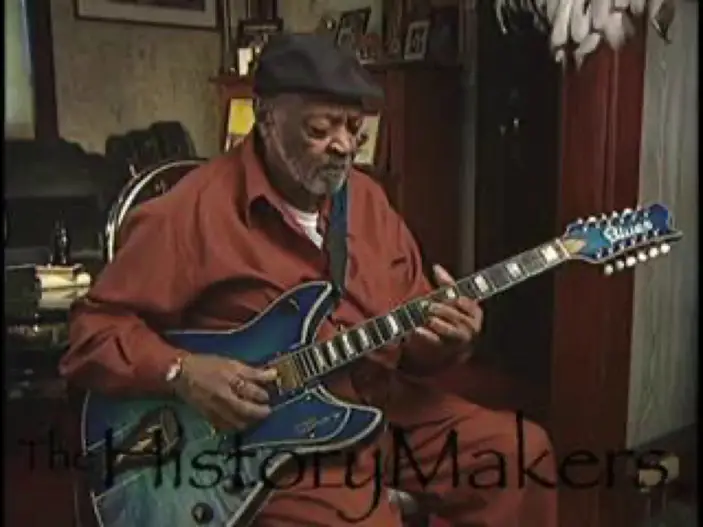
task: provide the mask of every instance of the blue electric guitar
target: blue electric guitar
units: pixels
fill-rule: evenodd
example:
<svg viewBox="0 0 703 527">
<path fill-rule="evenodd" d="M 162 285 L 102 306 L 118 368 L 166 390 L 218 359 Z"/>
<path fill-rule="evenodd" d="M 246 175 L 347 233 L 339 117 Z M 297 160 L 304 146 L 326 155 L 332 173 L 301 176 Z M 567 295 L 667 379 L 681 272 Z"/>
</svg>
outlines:
<svg viewBox="0 0 703 527">
<path fill-rule="evenodd" d="M 444 287 L 423 298 L 417 299 L 323 342 L 316 342 L 317 328 L 333 307 L 331 283 L 323 282 L 304 283 L 283 295 L 244 327 L 225 332 L 187 331 L 169 333 L 164 337 L 180 348 L 196 353 L 221 355 L 250 364 L 276 368 L 280 376 L 271 398 L 272 413 L 266 420 L 241 433 L 216 433 L 198 413 L 176 400 L 114 400 L 92 392 L 86 396 L 82 418 L 82 449 L 88 462 L 89 496 L 100 527 L 191 527 L 197 525 L 238 527 L 250 525 L 284 472 L 290 484 L 289 469 L 296 473 L 305 454 L 338 452 L 374 437 L 384 426 L 383 414 L 376 408 L 350 404 L 336 398 L 324 388 L 323 379 L 328 374 L 400 338 L 426 322 L 425 306 L 431 301 L 466 295 L 481 301 L 567 261 L 577 260 L 604 265 L 608 275 L 669 251 L 669 244 L 683 235 L 671 227 L 669 211 L 662 205 L 656 205 L 572 223 L 562 236 L 458 281 L 454 287 Z"/>
</svg>

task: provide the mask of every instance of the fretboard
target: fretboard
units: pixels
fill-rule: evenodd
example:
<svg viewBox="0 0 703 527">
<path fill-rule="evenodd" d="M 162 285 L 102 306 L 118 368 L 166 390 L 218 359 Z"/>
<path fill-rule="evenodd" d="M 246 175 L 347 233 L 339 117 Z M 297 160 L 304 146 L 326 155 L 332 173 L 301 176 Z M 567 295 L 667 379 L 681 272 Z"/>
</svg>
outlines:
<svg viewBox="0 0 703 527">
<path fill-rule="evenodd" d="M 400 306 L 386 314 L 369 320 L 353 328 L 343 331 L 331 339 L 301 348 L 279 360 L 290 361 L 299 387 L 330 373 L 382 347 L 396 342 L 429 322 L 427 309 L 432 302 L 443 302 L 465 296 L 477 301 L 482 301 L 552 268 L 569 259 L 569 255 L 558 239 L 546 244 L 519 254 L 460 280 L 451 286 L 445 286 L 435 290 L 425 297 L 418 298 Z"/>
</svg>

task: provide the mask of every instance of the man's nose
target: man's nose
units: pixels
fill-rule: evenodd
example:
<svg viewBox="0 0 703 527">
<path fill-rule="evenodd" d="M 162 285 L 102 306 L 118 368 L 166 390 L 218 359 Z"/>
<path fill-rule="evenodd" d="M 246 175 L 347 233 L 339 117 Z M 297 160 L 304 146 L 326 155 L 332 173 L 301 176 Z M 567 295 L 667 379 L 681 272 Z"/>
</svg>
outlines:
<svg viewBox="0 0 703 527">
<path fill-rule="evenodd" d="M 354 137 L 348 132 L 344 131 L 335 135 L 330 143 L 329 148 L 332 154 L 342 157 L 349 156 L 353 152 L 355 145 Z"/>
</svg>

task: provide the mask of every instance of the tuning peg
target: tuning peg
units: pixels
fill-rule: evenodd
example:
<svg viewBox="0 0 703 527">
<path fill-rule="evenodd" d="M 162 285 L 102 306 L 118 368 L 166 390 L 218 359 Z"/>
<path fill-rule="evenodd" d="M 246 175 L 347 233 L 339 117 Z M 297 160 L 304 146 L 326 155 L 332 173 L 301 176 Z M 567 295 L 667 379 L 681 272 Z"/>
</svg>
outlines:
<svg viewBox="0 0 703 527">
<path fill-rule="evenodd" d="M 645 252 L 641 251 L 640 251 L 637 256 L 637 257 L 639 260 L 639 261 L 643 262 L 647 261 L 648 257 L 648 256 Z"/>
<path fill-rule="evenodd" d="M 588 222 L 586 223 L 595 223 L 597 220 L 595 216 L 589 216 L 586 221 Z"/>
<path fill-rule="evenodd" d="M 619 213 L 616 211 L 614 211 L 613 213 L 612 211 L 611 218 L 615 219 L 615 218 L 619 217 Z"/>
<path fill-rule="evenodd" d="M 604 213 L 602 215 L 601 213 L 600 220 L 602 221 L 606 221 L 608 220 L 608 216 Z"/>
<path fill-rule="evenodd" d="M 633 267 L 637 262 L 637 258 L 633 256 L 628 256 L 625 261 L 625 265 L 628 267 Z"/>
<path fill-rule="evenodd" d="M 629 215 L 633 213 L 633 210 L 629 208 L 627 208 L 623 210 L 623 216 Z"/>
<path fill-rule="evenodd" d="M 662 254 L 666 254 L 670 251 L 670 247 L 668 244 L 664 243 L 660 245 L 660 249 Z"/>
<path fill-rule="evenodd" d="M 654 258 L 658 256 L 659 254 L 659 249 L 656 247 L 651 247 L 649 250 L 649 256 L 650 258 Z"/>
<path fill-rule="evenodd" d="M 615 266 L 616 270 L 620 271 L 624 269 L 625 268 L 625 264 L 622 260 L 618 260 L 615 262 Z"/>
<path fill-rule="evenodd" d="M 579 218 L 574 222 L 578 225 L 582 225 L 584 222 L 583 218 Z"/>
<path fill-rule="evenodd" d="M 607 264 L 604 269 L 604 274 L 607 276 L 609 276 L 613 274 L 615 270 L 614 271 L 614 267 L 610 264 Z"/>
</svg>

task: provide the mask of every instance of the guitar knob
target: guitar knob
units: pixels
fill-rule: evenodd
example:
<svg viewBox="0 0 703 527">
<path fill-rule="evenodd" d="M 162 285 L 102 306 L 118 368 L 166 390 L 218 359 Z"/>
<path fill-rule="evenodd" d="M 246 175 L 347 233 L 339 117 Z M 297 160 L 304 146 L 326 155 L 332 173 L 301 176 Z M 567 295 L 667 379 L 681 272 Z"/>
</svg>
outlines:
<svg viewBox="0 0 703 527">
<path fill-rule="evenodd" d="M 664 243 L 665 244 L 661 244 L 660 249 L 662 254 L 666 254 L 670 251 L 670 247 L 668 244 Z"/>
<path fill-rule="evenodd" d="M 197 503 L 191 511 L 191 515 L 193 519 L 197 525 L 205 525 L 209 523 L 213 520 L 214 516 L 214 512 L 212 508 L 208 505 L 204 503 Z"/>
<path fill-rule="evenodd" d="M 659 254 L 659 250 L 657 247 L 653 247 L 649 249 L 649 256 L 650 258 L 654 258 L 658 256 Z"/>
<path fill-rule="evenodd" d="M 646 262 L 648 258 L 647 254 L 643 252 L 639 252 L 637 258 L 638 256 L 639 261 L 644 262 Z"/>
<path fill-rule="evenodd" d="M 637 262 L 637 258 L 636 258 L 633 256 L 629 256 L 626 258 L 625 265 L 628 267 L 633 267 Z"/>
<path fill-rule="evenodd" d="M 609 276 L 613 274 L 614 272 L 614 268 L 612 265 L 608 264 L 607 264 L 604 269 L 604 274 L 607 276 Z"/>
<path fill-rule="evenodd" d="M 616 270 L 620 271 L 624 269 L 625 267 L 625 265 L 623 261 L 622 260 L 618 260 L 615 262 L 615 266 Z"/>
</svg>

